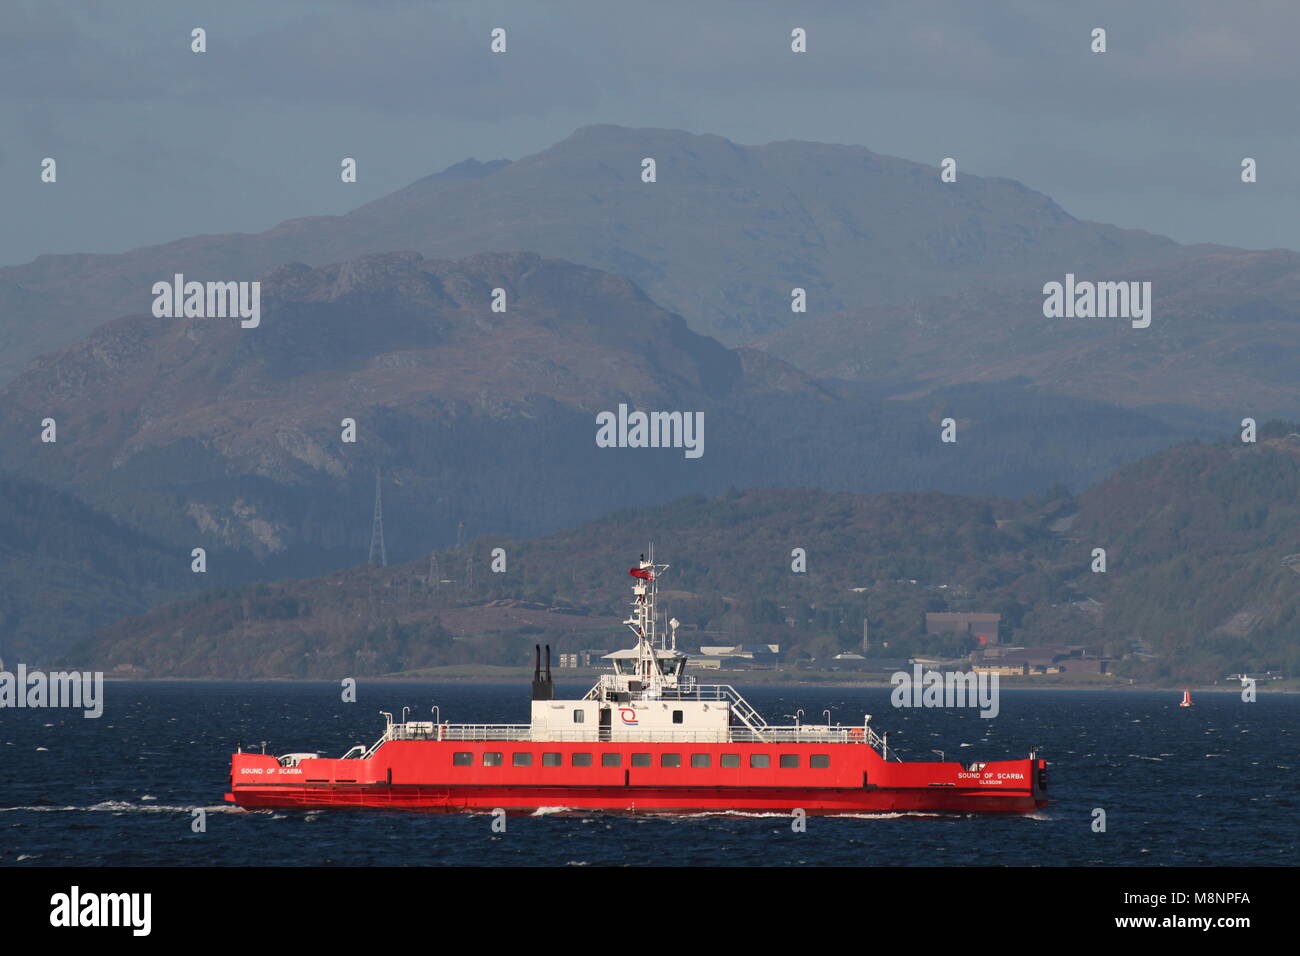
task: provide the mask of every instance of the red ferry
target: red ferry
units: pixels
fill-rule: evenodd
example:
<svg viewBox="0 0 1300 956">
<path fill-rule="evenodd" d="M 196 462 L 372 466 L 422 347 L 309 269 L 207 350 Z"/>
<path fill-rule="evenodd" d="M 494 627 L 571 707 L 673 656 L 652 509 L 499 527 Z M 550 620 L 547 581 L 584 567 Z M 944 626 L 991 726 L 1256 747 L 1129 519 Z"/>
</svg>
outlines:
<svg viewBox="0 0 1300 956">
<path fill-rule="evenodd" d="M 311 808 L 356 807 L 444 811 L 565 809 L 631 811 L 794 811 L 824 814 L 875 812 L 1030 812 L 1047 804 L 1046 763 L 1031 751 L 1027 759 L 980 763 L 902 761 L 865 717 L 862 725 L 770 725 L 732 686 L 700 684 L 684 673 L 688 656 L 676 649 L 676 620 L 669 621 L 668 634 L 656 630 L 657 581 L 669 567 L 643 558 L 629 573 L 635 578 L 633 612 L 625 623 L 636 636 L 636 647 L 606 655 L 613 666 L 582 699 L 555 699 L 548 645 L 544 670 L 538 647 L 532 687 L 531 721 L 527 724 L 460 724 L 388 719 L 384 735 L 368 749 L 359 745 L 338 759 L 305 752 L 279 756 L 240 752 L 232 755 L 229 801 L 246 808 Z"/>
</svg>

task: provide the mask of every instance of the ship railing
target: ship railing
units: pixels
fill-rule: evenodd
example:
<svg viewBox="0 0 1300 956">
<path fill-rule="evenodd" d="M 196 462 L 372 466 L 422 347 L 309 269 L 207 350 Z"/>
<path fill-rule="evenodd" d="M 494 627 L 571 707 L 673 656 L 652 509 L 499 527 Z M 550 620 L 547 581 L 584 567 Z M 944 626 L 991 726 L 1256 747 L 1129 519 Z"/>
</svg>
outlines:
<svg viewBox="0 0 1300 956">
<path fill-rule="evenodd" d="M 660 698 L 667 700 L 679 700 L 720 701 L 736 699 L 739 695 L 730 685 L 709 685 L 693 683 L 675 688 L 667 688 L 661 691 Z"/>
<path fill-rule="evenodd" d="M 863 743 L 884 752 L 886 741 L 870 727 L 854 727 L 839 725 L 766 725 L 758 729 L 742 726 L 711 730 L 644 730 L 631 737 L 620 732 L 601 732 L 599 728 L 550 729 L 534 734 L 529 724 L 437 724 L 430 722 L 393 723 L 381 738 L 364 756 L 370 757 L 383 742 L 412 740 L 553 742 L 562 743 L 624 743 L 647 742 L 670 743 L 762 743 L 770 744 L 819 743 Z"/>
<path fill-rule="evenodd" d="M 678 677 L 674 687 L 658 687 L 654 692 L 652 699 L 675 700 L 726 700 L 728 696 L 716 692 L 718 688 L 705 688 L 706 692 L 702 695 L 698 692 L 703 685 L 697 685 L 693 676 Z M 597 700 L 628 691 L 629 682 L 634 686 L 638 693 L 648 694 L 649 690 L 634 676 L 622 674 L 603 674 L 598 677 L 597 683 L 583 696 L 587 700 Z"/>
<path fill-rule="evenodd" d="M 868 725 L 862 728 L 864 741 L 875 749 L 887 760 L 891 758 L 902 763 L 902 758 L 896 751 L 889 748 L 887 739 L 887 735 L 881 736 Z"/>
<path fill-rule="evenodd" d="M 660 687 L 655 691 L 653 699 L 669 701 L 727 701 L 740 704 L 752 711 L 744 697 L 730 685 L 708 685 L 695 683 L 694 678 L 681 678 L 675 687 Z M 625 691 L 626 675 L 600 675 L 596 685 L 585 695 L 584 699 L 598 699 L 606 694 Z"/>
<path fill-rule="evenodd" d="M 435 724 L 427 722 L 420 722 L 416 724 L 394 724 L 384 736 L 383 740 L 531 740 L 531 726 L 527 724 Z"/>
<path fill-rule="evenodd" d="M 886 740 L 869 726 L 821 725 L 765 725 L 758 729 L 736 726 L 730 728 L 730 740 L 734 742 L 791 743 L 855 743 L 869 745 L 887 758 L 900 759 L 887 744 Z"/>
<path fill-rule="evenodd" d="M 730 740 L 734 742 L 778 743 L 859 743 L 865 740 L 860 728 L 820 726 L 778 726 L 766 725 L 759 729 L 739 726 L 730 727 Z"/>
</svg>

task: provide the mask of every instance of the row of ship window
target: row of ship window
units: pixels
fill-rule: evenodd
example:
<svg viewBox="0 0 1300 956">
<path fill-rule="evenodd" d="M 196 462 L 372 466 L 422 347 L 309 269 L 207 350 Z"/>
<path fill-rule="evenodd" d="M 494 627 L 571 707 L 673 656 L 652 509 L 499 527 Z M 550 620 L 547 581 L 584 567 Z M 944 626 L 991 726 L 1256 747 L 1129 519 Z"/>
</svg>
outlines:
<svg viewBox="0 0 1300 956">
<path fill-rule="evenodd" d="M 696 768 L 709 768 L 712 764 L 712 753 L 689 754 L 689 766 Z M 619 767 L 623 765 L 623 753 L 600 753 L 600 767 Z M 530 752 L 513 752 L 510 765 L 518 767 L 533 766 L 534 754 Z M 593 767 L 593 753 L 572 753 L 569 765 L 577 767 Z M 652 753 L 631 753 L 629 762 L 631 767 L 652 767 Z M 779 768 L 800 768 L 800 754 L 782 754 L 777 756 Z M 481 766 L 503 766 L 504 754 L 499 752 L 482 752 Z M 678 753 L 662 753 L 659 762 L 660 767 L 682 767 L 682 755 Z M 771 768 L 771 754 L 749 754 L 750 768 Z M 541 767 L 558 767 L 563 765 L 563 755 L 559 753 L 541 753 Z M 453 766 L 473 766 L 475 754 L 471 752 L 453 752 Z M 719 754 L 719 766 L 725 768 L 737 768 L 741 766 L 740 754 Z M 809 768 L 828 768 L 830 760 L 829 755 L 811 754 L 808 761 Z"/>
</svg>

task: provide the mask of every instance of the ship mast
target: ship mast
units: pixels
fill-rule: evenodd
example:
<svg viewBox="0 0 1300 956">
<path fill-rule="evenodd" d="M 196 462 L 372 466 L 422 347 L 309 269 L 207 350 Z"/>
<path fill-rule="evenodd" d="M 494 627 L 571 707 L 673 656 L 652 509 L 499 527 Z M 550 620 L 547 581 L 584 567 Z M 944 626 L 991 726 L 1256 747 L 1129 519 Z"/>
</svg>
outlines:
<svg viewBox="0 0 1300 956">
<path fill-rule="evenodd" d="M 637 579 L 633 586 L 634 596 L 631 616 L 624 622 L 637 637 L 637 654 L 636 675 L 646 689 L 657 689 L 663 682 L 663 675 L 656 651 L 658 633 L 656 607 L 658 579 L 670 566 L 666 564 L 658 565 L 654 562 L 652 544 L 649 561 L 643 553 L 638 567 L 629 572 Z"/>
</svg>

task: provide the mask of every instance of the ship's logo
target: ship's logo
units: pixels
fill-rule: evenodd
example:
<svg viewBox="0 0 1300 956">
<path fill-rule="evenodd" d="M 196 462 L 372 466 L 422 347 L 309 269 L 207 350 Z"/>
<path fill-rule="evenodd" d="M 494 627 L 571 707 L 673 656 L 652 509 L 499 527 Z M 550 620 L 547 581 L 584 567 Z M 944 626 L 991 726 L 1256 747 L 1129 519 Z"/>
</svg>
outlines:
<svg viewBox="0 0 1300 956">
<path fill-rule="evenodd" d="M 620 717 L 624 725 L 638 725 L 637 715 L 635 709 L 631 708 L 619 708 Z"/>
</svg>

